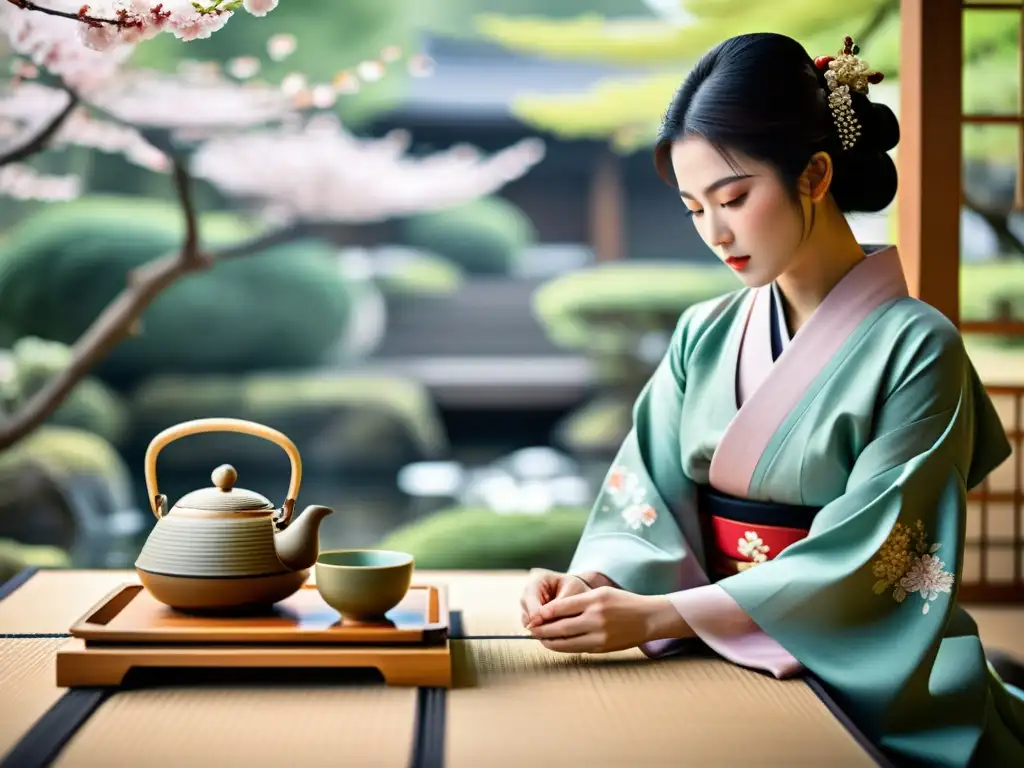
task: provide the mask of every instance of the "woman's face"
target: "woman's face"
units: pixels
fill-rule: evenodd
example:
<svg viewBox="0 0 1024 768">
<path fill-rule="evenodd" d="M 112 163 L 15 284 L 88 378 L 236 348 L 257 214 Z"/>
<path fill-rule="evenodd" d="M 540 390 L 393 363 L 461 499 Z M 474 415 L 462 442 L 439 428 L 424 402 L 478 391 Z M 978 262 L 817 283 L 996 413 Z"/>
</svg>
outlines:
<svg viewBox="0 0 1024 768">
<path fill-rule="evenodd" d="M 733 269 L 744 284 L 750 287 L 759 287 L 770 283 L 786 270 L 793 261 L 803 237 L 804 222 L 799 207 L 771 167 L 737 153 L 730 154 L 737 171 L 715 147 L 701 137 L 689 137 L 673 142 L 671 159 L 681 198 L 700 236 L 722 261 Z"/>
</svg>

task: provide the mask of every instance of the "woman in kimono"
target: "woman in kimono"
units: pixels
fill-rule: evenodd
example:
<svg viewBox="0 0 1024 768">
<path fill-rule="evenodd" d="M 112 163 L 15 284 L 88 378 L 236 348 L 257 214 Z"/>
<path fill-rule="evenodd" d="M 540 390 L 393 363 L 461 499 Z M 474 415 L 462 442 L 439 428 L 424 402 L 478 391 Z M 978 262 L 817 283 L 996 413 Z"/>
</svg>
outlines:
<svg viewBox="0 0 1024 768">
<path fill-rule="evenodd" d="M 844 214 L 884 209 L 896 194 L 896 170 L 887 153 L 899 140 L 893 112 L 868 100 L 868 85 L 877 81 L 848 37 L 837 55 L 812 60 L 797 42 L 776 34 L 750 34 L 724 41 L 699 62 L 676 93 L 667 111 L 655 154 L 658 172 L 679 194 L 701 237 L 743 283 L 737 291 L 687 308 L 678 321 L 668 351 L 635 403 L 633 427 L 609 470 L 567 574 L 539 571 L 522 596 L 523 624 L 549 649 L 566 652 L 604 652 L 639 646 L 652 658 L 683 652 L 697 639 L 726 660 L 782 678 L 807 673 L 891 761 L 905 766 L 1024 765 L 1024 700 L 989 667 L 974 621 L 956 602 L 965 545 L 966 493 L 1011 454 L 1005 431 L 966 354 L 957 328 L 932 307 L 909 296 L 897 252 L 891 247 L 865 252 L 852 233 Z"/>
</svg>

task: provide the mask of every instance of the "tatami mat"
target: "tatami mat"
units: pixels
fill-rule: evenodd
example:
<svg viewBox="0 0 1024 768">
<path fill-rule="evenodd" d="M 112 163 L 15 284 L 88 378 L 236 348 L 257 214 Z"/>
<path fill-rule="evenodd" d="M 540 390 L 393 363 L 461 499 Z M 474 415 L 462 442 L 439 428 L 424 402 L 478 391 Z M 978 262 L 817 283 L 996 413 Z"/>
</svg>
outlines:
<svg viewBox="0 0 1024 768">
<path fill-rule="evenodd" d="M 486 574 L 472 573 L 461 574 L 448 572 L 432 574 L 425 572 L 422 578 L 431 582 L 447 584 L 451 608 L 461 611 L 463 635 L 467 637 L 502 637 L 526 635 L 521 621 L 519 604 L 521 595 L 528 579 L 527 572 Z"/>
<path fill-rule="evenodd" d="M 803 682 L 776 680 L 714 659 L 646 660 L 638 651 L 594 656 L 577 656 L 553 653 L 530 640 L 480 640 L 457 643 L 457 687 L 448 694 L 446 768 L 497 768 L 529 766 L 577 766 L 598 767 L 702 765 L 811 766 L 874 766 L 874 762 Z"/>
<path fill-rule="evenodd" d="M 180 768 L 184 766 L 301 766 L 307 768 L 344 765 L 371 768 L 407 768 L 412 750 L 416 704 L 416 689 L 366 685 L 359 687 L 240 687 L 161 688 L 126 691 L 110 697 L 89 719 L 67 745 L 54 765 L 59 768 Z"/>
<path fill-rule="evenodd" d="M 75 621 L 121 583 L 139 583 L 134 571 L 117 570 L 101 571 L 55 570 L 40 570 L 10 595 L 0 602 L 0 634 L 42 634 L 65 633 Z"/>
<path fill-rule="evenodd" d="M 60 698 L 64 691 L 56 686 L 54 662 L 56 651 L 67 640 L 63 639 L 19 639 L 0 639 L 0 756 L 6 754 L 47 710 Z"/>
</svg>

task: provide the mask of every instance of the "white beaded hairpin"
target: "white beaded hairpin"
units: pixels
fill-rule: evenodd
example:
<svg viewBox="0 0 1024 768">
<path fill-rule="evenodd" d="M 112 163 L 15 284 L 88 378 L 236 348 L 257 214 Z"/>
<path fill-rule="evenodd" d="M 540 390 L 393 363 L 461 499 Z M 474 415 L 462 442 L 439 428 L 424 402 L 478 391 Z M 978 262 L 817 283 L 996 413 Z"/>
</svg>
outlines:
<svg viewBox="0 0 1024 768">
<path fill-rule="evenodd" d="M 844 46 L 836 56 L 818 56 L 814 62 L 816 67 L 823 71 L 829 90 L 828 100 L 838 134 L 844 150 L 852 149 L 861 135 L 861 125 L 854 112 L 852 105 L 851 91 L 867 94 L 869 85 L 881 82 L 884 77 L 883 73 L 870 70 L 865 62 L 858 57 L 859 49 L 850 36 L 845 36 Z"/>
</svg>

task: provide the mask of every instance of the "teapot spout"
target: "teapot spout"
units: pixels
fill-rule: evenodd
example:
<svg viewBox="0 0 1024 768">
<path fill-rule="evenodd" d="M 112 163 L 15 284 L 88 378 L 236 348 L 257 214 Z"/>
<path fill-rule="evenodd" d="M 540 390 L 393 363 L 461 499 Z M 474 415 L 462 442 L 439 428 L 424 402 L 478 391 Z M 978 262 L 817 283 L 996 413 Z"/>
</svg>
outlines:
<svg viewBox="0 0 1024 768">
<path fill-rule="evenodd" d="M 286 528 L 276 533 L 274 537 L 276 554 L 284 566 L 294 571 L 304 570 L 313 566 L 319 554 L 319 527 L 324 517 L 333 513 L 334 509 L 324 506 L 312 505 L 306 507 L 303 512 L 295 517 Z"/>
</svg>

